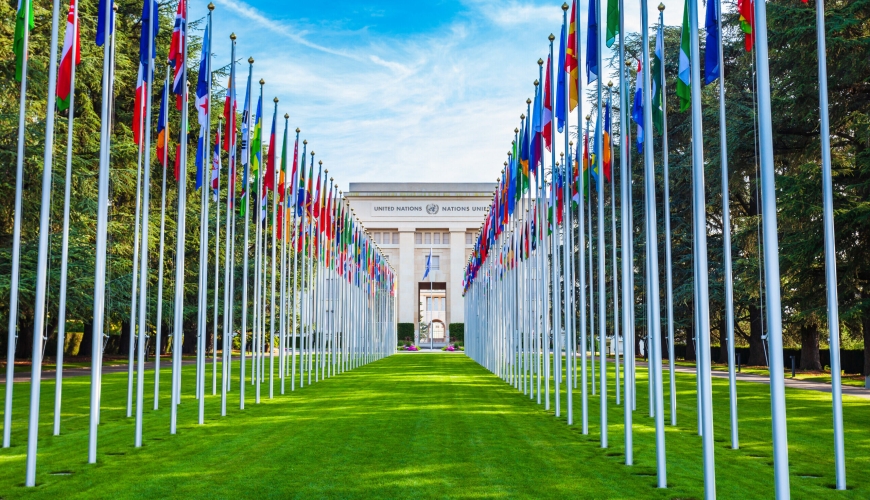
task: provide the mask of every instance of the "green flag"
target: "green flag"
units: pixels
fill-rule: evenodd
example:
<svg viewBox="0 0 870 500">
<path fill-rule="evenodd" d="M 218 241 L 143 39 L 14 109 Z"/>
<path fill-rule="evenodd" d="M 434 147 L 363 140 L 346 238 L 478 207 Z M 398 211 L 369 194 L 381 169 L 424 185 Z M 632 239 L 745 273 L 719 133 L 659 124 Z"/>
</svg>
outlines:
<svg viewBox="0 0 870 500">
<path fill-rule="evenodd" d="M 652 106 L 653 123 L 658 132 L 662 134 L 663 128 L 663 79 L 662 75 L 663 67 L 663 29 L 661 21 L 658 27 L 656 36 L 654 57 L 652 63 Z"/>
<path fill-rule="evenodd" d="M 688 109 L 691 101 L 691 90 L 690 86 L 691 68 L 689 31 L 688 0 L 686 0 L 684 7 L 684 12 L 681 36 L 680 52 L 679 57 L 679 70 L 676 89 L 677 95 L 680 101 L 680 111 L 684 111 Z"/>
<path fill-rule="evenodd" d="M 22 76 L 24 61 L 27 56 L 24 49 L 26 37 L 25 36 L 25 30 L 32 30 L 34 27 L 34 22 L 32 0 L 19 0 L 14 35 L 14 51 L 16 60 L 15 71 L 16 80 L 20 82 L 22 80 Z M 27 28 L 24 26 L 27 22 Z"/>
<path fill-rule="evenodd" d="M 614 43 L 619 32 L 619 23 L 620 19 L 619 6 L 619 0 L 608 0 L 607 6 L 606 33 L 606 46 L 611 47 Z"/>
</svg>

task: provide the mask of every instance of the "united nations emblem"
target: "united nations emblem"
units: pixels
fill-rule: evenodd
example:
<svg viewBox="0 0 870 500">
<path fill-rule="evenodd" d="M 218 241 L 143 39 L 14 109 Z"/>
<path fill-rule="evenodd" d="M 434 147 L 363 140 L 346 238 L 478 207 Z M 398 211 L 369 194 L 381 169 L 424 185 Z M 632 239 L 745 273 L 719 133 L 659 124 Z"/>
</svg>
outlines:
<svg viewBox="0 0 870 500">
<path fill-rule="evenodd" d="M 426 206 L 426 210 L 428 214 L 433 215 L 437 214 L 439 210 L 439 206 L 437 204 L 431 203 L 433 204 L 429 204 Z"/>
</svg>

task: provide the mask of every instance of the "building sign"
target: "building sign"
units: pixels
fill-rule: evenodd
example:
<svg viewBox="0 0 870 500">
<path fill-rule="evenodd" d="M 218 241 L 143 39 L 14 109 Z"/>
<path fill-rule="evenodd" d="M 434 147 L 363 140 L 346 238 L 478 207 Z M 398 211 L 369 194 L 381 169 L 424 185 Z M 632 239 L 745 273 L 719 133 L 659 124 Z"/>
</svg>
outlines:
<svg viewBox="0 0 870 500">
<path fill-rule="evenodd" d="M 490 203 L 458 202 L 397 202 L 393 203 L 376 201 L 371 204 L 371 216 L 398 217 L 406 216 L 417 217 L 435 216 L 450 217 L 470 217 L 481 218 L 487 213 Z"/>
</svg>

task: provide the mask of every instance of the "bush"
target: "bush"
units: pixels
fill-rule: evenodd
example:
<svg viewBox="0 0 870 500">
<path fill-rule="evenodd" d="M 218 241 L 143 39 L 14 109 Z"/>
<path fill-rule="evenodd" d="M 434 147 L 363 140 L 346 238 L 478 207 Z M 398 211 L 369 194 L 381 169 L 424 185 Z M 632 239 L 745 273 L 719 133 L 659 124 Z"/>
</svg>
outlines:
<svg viewBox="0 0 870 500">
<path fill-rule="evenodd" d="M 399 341 L 405 341 L 409 339 L 413 343 L 414 335 L 414 323 L 398 323 L 397 328 L 397 336 Z"/>
<path fill-rule="evenodd" d="M 449 336 L 451 341 L 464 342 L 464 323 L 451 323 L 449 326 Z"/>
</svg>

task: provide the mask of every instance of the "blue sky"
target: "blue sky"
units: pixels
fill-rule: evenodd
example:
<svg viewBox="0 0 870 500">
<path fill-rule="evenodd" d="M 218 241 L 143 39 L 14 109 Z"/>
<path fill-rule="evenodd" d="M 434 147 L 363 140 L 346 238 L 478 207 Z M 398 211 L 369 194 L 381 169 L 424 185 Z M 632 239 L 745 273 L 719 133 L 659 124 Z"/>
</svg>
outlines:
<svg viewBox="0 0 870 500">
<path fill-rule="evenodd" d="M 271 126 L 271 99 L 279 97 L 279 116 L 289 112 L 291 129 L 302 128 L 302 135 L 343 190 L 352 181 L 439 181 L 496 182 L 527 99 L 533 97 L 533 81 L 538 77 L 537 58 L 546 59 L 549 33 L 559 34 L 562 16 L 561 2 L 537 2 L 480 0 L 401 2 L 384 0 L 313 2 L 292 1 L 212 0 L 215 4 L 213 50 L 216 68 L 229 62 L 229 33 L 237 34 L 237 57 L 242 61 L 254 56 L 254 80 L 265 79 L 264 99 L 269 103 L 265 129 Z M 625 0 L 628 31 L 640 30 L 639 1 Z M 671 2 L 675 7 L 666 13 L 666 24 L 680 24 L 683 2 Z M 242 100 L 247 63 L 238 65 L 238 98 Z M 191 0 L 191 19 L 205 12 L 206 0 Z M 657 2 L 650 2 L 650 19 L 657 20 Z M 581 1 L 584 34 L 587 2 Z"/>
</svg>

